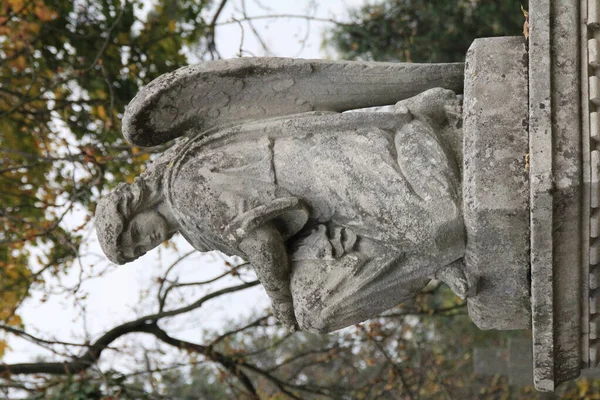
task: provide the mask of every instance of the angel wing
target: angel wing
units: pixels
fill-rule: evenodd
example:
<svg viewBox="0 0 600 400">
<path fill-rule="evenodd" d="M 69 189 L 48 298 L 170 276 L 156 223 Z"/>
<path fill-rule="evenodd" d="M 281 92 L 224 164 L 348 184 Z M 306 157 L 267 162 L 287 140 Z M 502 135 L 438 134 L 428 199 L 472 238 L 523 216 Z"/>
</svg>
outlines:
<svg viewBox="0 0 600 400">
<path fill-rule="evenodd" d="M 392 104 L 434 87 L 441 87 L 463 93 L 464 63 L 428 64 L 362 62 L 274 58 L 241 58 L 229 60 L 218 60 L 181 68 L 173 72 L 161 76 L 142 89 L 127 107 L 123 120 L 123 134 L 131 143 L 141 146 L 154 146 L 183 135 L 190 129 L 202 131 L 225 124 L 296 114 L 311 111 L 337 111 Z"/>
</svg>

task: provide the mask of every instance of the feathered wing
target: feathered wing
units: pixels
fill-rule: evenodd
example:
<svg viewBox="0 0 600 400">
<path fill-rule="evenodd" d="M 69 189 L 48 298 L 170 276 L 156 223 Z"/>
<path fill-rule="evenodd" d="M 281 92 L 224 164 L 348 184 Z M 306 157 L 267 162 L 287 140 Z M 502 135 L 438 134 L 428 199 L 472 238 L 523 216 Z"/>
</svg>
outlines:
<svg viewBox="0 0 600 400">
<path fill-rule="evenodd" d="M 435 87 L 440 87 L 463 93 L 464 67 L 463 63 L 437 64 L 388 63 L 270 58 L 241 58 L 229 60 L 218 60 L 181 68 L 158 78 L 142 89 L 127 107 L 123 120 L 123 134 L 131 143 L 142 146 L 154 146 L 183 135 L 190 129 L 204 130 L 227 124 L 295 114 L 311 111 L 338 111 L 391 104 Z"/>
</svg>

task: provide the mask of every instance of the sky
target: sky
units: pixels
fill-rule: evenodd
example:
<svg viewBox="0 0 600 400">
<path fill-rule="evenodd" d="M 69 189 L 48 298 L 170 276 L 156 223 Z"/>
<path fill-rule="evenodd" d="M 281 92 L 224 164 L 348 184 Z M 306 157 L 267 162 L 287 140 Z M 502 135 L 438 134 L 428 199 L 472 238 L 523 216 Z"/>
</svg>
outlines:
<svg viewBox="0 0 600 400">
<path fill-rule="evenodd" d="M 20 310 L 27 331 L 45 338 L 66 341 L 80 341 L 87 338 L 92 340 L 114 326 L 153 311 L 155 293 L 145 292 L 149 288 L 156 288 L 155 279 L 181 254 L 194 250 L 181 237 L 174 240 L 178 253 L 162 245 L 131 264 L 118 267 L 110 264 L 103 256 L 96 239 L 94 230 L 90 230 L 88 243 L 81 259 L 86 274 L 106 271 L 102 276 L 85 280 L 76 293 L 82 299 L 75 304 L 72 296 L 59 293 L 44 299 L 35 295 Z M 323 30 L 333 25 L 326 22 L 310 22 L 300 18 L 259 19 L 253 22 L 253 28 L 246 22 L 235 22 L 244 18 L 242 0 L 230 0 L 221 14 L 216 32 L 217 48 L 224 59 L 241 56 L 273 56 L 307 58 L 335 58 L 335 54 L 322 52 Z M 200 309 L 183 316 L 169 319 L 167 325 L 163 323 L 170 333 L 183 339 L 199 341 L 203 329 L 224 329 L 230 320 L 238 320 L 268 307 L 270 302 L 260 286 L 207 303 Z M 317 2 L 310 0 L 285 1 L 279 0 L 246 0 L 246 16 L 283 15 L 308 15 L 325 19 L 347 20 L 347 8 L 362 5 L 365 0 L 324 0 Z M 174 271 L 181 281 L 187 282 L 211 278 L 223 271 L 223 260 L 216 254 L 201 254 L 197 252 L 178 265 Z M 25 341 L 11 337 L 9 351 L 3 361 L 7 363 L 30 362 L 38 355 L 51 355 Z M 62 283 L 73 286 L 79 282 L 80 268 L 73 268 L 71 273 L 61 279 Z M 105 357 L 104 365 L 113 364 L 118 367 L 122 361 L 114 352 Z M 197 290 L 184 291 L 184 301 L 190 302 L 203 294 Z M 83 212 L 76 210 L 67 224 L 77 226 Z M 252 32 L 254 28 L 268 49 L 268 52 Z M 198 62 L 191 49 L 190 59 Z M 229 285 L 240 282 L 230 280 Z"/>
</svg>

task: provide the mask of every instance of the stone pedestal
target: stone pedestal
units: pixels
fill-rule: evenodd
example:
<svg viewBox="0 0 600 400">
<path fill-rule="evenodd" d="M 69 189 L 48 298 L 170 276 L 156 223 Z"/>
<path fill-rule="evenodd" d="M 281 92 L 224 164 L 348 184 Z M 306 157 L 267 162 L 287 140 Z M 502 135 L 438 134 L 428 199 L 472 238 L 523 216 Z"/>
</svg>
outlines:
<svg viewBox="0 0 600 400">
<path fill-rule="evenodd" d="M 529 72 L 529 96 L 531 244 L 531 271 L 533 351 L 534 361 L 534 384 L 539 390 L 551 391 L 562 382 L 576 378 L 587 358 L 582 350 L 586 345 L 582 334 L 585 323 L 584 303 L 587 274 L 585 257 L 589 235 L 586 231 L 587 199 L 583 191 L 585 147 L 589 139 L 584 137 L 582 126 L 580 50 L 580 22 L 585 9 L 578 0 L 537 0 L 530 3 Z"/>
<path fill-rule="evenodd" d="M 600 360 L 600 178 L 600 128 L 598 115 L 600 102 L 600 0 L 531 0 L 529 6 L 530 27 L 527 52 L 521 38 L 476 40 L 468 55 L 465 79 L 464 136 L 464 206 L 468 240 L 466 256 L 467 275 L 471 281 L 478 278 L 477 295 L 469 299 L 469 313 L 478 327 L 499 329 L 532 328 L 533 342 L 533 381 L 538 390 L 553 391 L 559 383 L 578 377 L 582 368 L 595 367 Z M 528 78 L 523 66 L 526 61 L 528 65 Z"/>
<path fill-rule="evenodd" d="M 467 238 L 465 261 L 468 281 L 477 286 L 476 295 L 468 299 L 469 316 L 480 329 L 525 329 L 531 325 L 529 267 L 529 185 L 527 159 L 528 145 L 528 99 L 527 52 L 524 38 L 516 37 L 477 39 L 467 53 L 463 113 L 464 140 L 463 155 L 463 204 Z"/>
</svg>

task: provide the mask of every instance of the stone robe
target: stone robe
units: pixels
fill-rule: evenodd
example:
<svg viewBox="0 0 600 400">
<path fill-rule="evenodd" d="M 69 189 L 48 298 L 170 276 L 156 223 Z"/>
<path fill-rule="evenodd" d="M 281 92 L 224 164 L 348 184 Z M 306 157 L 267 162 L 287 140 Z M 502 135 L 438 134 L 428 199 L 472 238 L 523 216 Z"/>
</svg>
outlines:
<svg viewBox="0 0 600 400">
<path fill-rule="evenodd" d="M 319 113 L 315 112 L 221 128 L 199 134 L 178 147 L 165 177 L 165 195 L 180 225 L 182 235 L 199 251 L 219 250 L 227 254 L 245 257 L 238 246 L 248 232 L 266 222 L 272 222 L 282 234 L 291 263 L 291 288 L 296 318 L 301 328 L 316 331 L 330 331 L 357 323 L 376 315 L 415 295 L 440 268 L 462 257 L 464 250 L 464 229 L 461 212 L 459 175 L 455 162 L 426 118 L 415 119 L 408 113 Z"/>
</svg>

